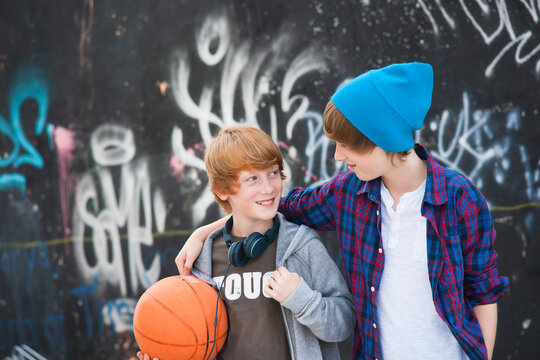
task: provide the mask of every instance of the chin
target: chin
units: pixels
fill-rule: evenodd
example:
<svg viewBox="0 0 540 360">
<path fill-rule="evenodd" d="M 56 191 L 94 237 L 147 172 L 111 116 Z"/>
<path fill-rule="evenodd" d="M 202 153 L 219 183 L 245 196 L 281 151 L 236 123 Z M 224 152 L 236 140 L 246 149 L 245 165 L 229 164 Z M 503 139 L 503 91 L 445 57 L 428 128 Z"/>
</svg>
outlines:
<svg viewBox="0 0 540 360">
<path fill-rule="evenodd" d="M 358 172 L 353 172 L 357 178 L 361 180 L 362 181 L 366 181 L 364 176 L 361 176 L 363 175 L 356 173 Z"/>
<path fill-rule="evenodd" d="M 375 177 L 371 177 L 363 176 L 360 175 L 355 173 L 356 177 L 362 181 L 367 182 L 372 180 L 376 178 Z"/>
<path fill-rule="evenodd" d="M 261 214 L 261 220 L 270 220 L 274 218 L 276 216 L 277 210 L 263 214 Z"/>
</svg>

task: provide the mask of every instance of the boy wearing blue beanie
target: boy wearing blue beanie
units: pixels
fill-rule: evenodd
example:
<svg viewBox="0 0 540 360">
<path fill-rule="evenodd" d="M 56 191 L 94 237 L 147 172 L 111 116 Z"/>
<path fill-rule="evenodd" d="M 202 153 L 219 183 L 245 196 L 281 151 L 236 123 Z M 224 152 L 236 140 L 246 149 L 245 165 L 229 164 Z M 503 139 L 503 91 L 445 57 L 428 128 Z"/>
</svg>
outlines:
<svg viewBox="0 0 540 360">
<path fill-rule="evenodd" d="M 433 71 L 430 65 L 421 63 L 396 64 L 362 74 L 342 87 L 333 95 L 324 112 L 324 130 L 326 135 L 336 142 L 335 160 L 347 162 L 348 169 L 318 187 L 309 189 L 294 188 L 282 199 L 279 210 L 290 221 L 310 226 L 318 231 L 333 230 L 337 232 L 346 275 L 357 311 L 357 321 L 353 341 L 353 359 L 491 359 L 495 339 L 497 320 L 497 302 L 508 285 L 508 279 L 499 275 L 495 261 L 497 255 L 493 248 L 495 231 L 486 201 L 470 181 L 462 175 L 440 166 L 422 145 L 413 143 L 413 131 L 420 129 L 431 104 L 433 85 Z M 201 237 L 216 224 L 211 224 L 196 231 L 177 257 L 177 264 L 181 273 L 188 272 L 197 254 Z"/>
</svg>

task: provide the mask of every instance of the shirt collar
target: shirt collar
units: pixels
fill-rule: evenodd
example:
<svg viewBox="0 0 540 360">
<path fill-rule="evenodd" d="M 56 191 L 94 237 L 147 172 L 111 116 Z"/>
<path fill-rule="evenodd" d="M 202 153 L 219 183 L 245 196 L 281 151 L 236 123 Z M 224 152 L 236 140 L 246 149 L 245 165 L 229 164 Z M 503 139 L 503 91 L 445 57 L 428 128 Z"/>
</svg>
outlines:
<svg viewBox="0 0 540 360">
<path fill-rule="evenodd" d="M 440 205 L 446 202 L 447 198 L 445 190 L 445 182 L 444 169 L 439 164 L 435 162 L 430 154 L 424 146 L 417 143 L 414 148 L 414 150 L 420 158 L 426 162 L 427 166 L 427 175 L 424 201 L 428 202 L 434 205 Z M 360 189 L 356 194 L 367 193 L 369 198 L 377 203 L 381 201 L 380 197 L 381 177 L 365 182 L 361 185 Z"/>
<path fill-rule="evenodd" d="M 423 145 L 416 143 L 414 149 L 415 151 L 420 158 L 426 162 L 427 166 L 427 172 L 426 187 L 424 201 L 428 202 L 434 205 L 441 205 L 447 201 L 447 197 L 445 189 L 446 188 L 444 170 L 438 163 L 434 161 L 431 155 Z"/>
<path fill-rule="evenodd" d="M 361 185 L 360 190 L 356 193 L 358 194 L 367 193 L 368 197 L 373 201 L 374 201 L 379 204 L 380 204 L 381 200 L 380 195 L 381 179 L 380 177 L 375 179 L 365 182 Z"/>
</svg>

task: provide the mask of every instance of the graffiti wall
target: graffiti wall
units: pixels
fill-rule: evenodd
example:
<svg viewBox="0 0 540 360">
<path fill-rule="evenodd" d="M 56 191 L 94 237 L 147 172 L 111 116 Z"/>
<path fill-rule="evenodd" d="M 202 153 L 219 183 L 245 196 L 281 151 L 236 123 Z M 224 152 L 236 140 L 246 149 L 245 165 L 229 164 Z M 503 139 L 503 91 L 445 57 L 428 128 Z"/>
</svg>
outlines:
<svg viewBox="0 0 540 360">
<path fill-rule="evenodd" d="M 332 159 L 334 146 L 322 133 L 322 111 L 331 94 L 344 82 L 363 72 L 395 62 L 425 61 L 435 68 L 434 103 L 416 140 L 425 144 L 440 163 L 468 175 L 487 198 L 495 220 L 499 270 L 510 279 L 510 289 L 500 303 L 495 359 L 533 359 L 540 350 L 540 89 L 540 2 L 529 0 L 510 0 L 296 1 L 185 0 L 127 1 L 64 0 L 51 3 L 24 0 L 0 2 L 0 358 L 18 358 L 23 351 L 29 359 L 133 359 L 137 350 L 132 331 L 132 315 L 138 298 L 152 282 L 177 273 L 173 260 L 192 229 L 222 215 L 210 194 L 202 160 L 204 147 L 220 129 L 237 123 L 263 128 L 278 144 L 286 160 L 287 186 L 314 186 L 346 168 Z M 323 234 L 330 251 L 339 263 L 333 234 Z"/>
</svg>

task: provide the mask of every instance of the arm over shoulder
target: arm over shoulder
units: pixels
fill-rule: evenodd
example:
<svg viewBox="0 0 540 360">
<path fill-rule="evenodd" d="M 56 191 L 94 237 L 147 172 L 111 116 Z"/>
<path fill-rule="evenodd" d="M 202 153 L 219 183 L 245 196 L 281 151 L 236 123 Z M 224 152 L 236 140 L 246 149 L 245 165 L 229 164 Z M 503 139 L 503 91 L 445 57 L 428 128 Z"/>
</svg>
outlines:
<svg viewBox="0 0 540 360">
<path fill-rule="evenodd" d="M 279 210 L 289 221 L 309 226 L 319 231 L 336 230 L 335 218 L 336 202 L 338 197 L 336 194 L 340 186 L 340 182 L 346 177 L 347 173 L 340 173 L 325 183 L 314 188 L 292 188 L 287 195 L 281 199 Z"/>
</svg>

